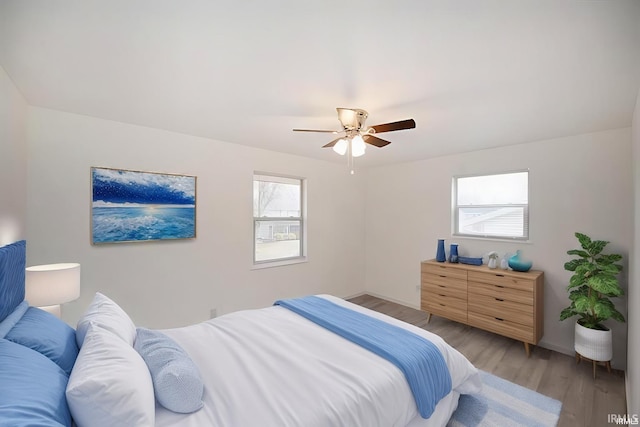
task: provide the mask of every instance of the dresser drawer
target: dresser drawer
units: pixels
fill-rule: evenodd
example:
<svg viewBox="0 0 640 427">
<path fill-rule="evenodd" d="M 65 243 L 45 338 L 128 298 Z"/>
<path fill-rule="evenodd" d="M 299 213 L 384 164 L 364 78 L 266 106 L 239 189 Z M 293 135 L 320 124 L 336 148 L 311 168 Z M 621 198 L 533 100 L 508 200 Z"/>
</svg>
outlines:
<svg viewBox="0 0 640 427">
<path fill-rule="evenodd" d="M 468 311 L 510 321 L 522 325 L 533 327 L 533 306 L 505 300 L 480 295 L 469 298 L 468 305 Z"/>
<path fill-rule="evenodd" d="M 499 285 L 476 282 L 469 281 L 468 288 L 469 300 L 477 296 L 485 296 L 528 305 L 533 305 L 534 300 L 533 289 L 518 289 Z"/>
<path fill-rule="evenodd" d="M 499 317 L 494 317 L 476 313 L 470 311 L 468 314 L 468 319 L 467 323 L 472 326 L 492 332 L 528 343 L 537 344 L 537 340 L 535 339 L 532 327 L 526 326 L 503 319 Z"/>
<path fill-rule="evenodd" d="M 421 290 L 422 294 L 426 296 L 431 295 L 436 295 L 454 297 L 465 301 L 467 300 L 467 296 L 466 283 L 463 289 L 456 286 L 451 286 L 443 284 L 437 284 L 429 282 L 423 282 Z"/>
<path fill-rule="evenodd" d="M 444 287 L 452 289 L 456 289 L 462 292 L 467 293 L 467 283 L 466 279 L 444 277 L 435 274 L 429 273 L 422 273 L 421 278 L 422 283 L 424 284 L 428 283 L 440 287 Z"/>
<path fill-rule="evenodd" d="M 458 267 L 454 267 L 450 264 L 442 263 L 435 264 L 423 263 L 422 262 L 421 267 L 422 274 L 427 273 L 439 276 L 443 278 L 454 278 L 461 279 L 465 281 L 467 280 L 467 270 Z"/>
<path fill-rule="evenodd" d="M 500 272 L 500 270 L 495 272 L 471 271 L 468 272 L 468 280 L 475 282 L 485 283 L 497 286 L 501 286 L 507 288 L 532 291 L 535 285 L 535 280 L 530 277 L 524 277 L 508 272 Z"/>
<path fill-rule="evenodd" d="M 430 295 L 421 297 L 421 309 L 433 314 L 463 323 L 467 323 L 467 305 L 465 300 L 461 300 L 453 297 L 443 297 L 439 295 Z"/>
</svg>

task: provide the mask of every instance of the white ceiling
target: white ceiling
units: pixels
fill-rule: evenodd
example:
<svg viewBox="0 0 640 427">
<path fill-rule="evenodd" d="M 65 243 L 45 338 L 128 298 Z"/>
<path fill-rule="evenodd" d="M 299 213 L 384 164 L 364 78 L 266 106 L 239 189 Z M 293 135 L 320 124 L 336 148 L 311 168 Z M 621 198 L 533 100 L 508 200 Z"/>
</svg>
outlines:
<svg viewBox="0 0 640 427">
<path fill-rule="evenodd" d="M 602 130 L 630 126 L 640 80 L 640 0 L 410 0 L 237 1 L 187 0 L 3 0 L 0 4 L 0 64 L 31 105 L 55 109 L 333 161 L 345 161 L 331 150 L 320 147 L 333 138 L 328 134 L 293 134 L 292 128 L 340 129 L 334 107 L 354 107 L 369 110 L 368 126 L 414 117 L 417 129 L 379 135 L 394 142 L 382 150 L 371 146 L 358 162 L 361 166 L 379 165 Z"/>
</svg>

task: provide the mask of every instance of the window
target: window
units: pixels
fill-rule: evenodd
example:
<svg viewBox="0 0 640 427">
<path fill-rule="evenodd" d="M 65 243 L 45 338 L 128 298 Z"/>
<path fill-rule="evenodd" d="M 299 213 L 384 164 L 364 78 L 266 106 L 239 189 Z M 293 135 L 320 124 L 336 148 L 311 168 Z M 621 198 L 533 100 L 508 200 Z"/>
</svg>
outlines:
<svg viewBox="0 0 640 427">
<path fill-rule="evenodd" d="M 304 199 L 303 195 L 304 179 L 258 174 L 254 174 L 253 185 L 254 257 L 254 264 L 258 264 L 290 260 L 301 260 L 304 256 Z"/>
<path fill-rule="evenodd" d="M 528 240 L 529 236 L 528 217 L 528 170 L 490 175 L 454 177 L 453 182 L 453 234 L 460 236 L 523 240 Z"/>
</svg>

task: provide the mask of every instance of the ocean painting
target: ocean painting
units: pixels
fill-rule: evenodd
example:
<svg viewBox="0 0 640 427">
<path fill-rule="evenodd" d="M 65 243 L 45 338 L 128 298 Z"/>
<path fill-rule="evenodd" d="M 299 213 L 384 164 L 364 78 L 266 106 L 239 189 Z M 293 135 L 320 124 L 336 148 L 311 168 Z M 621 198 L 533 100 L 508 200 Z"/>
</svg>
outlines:
<svg viewBox="0 0 640 427">
<path fill-rule="evenodd" d="M 91 167 L 92 191 L 92 244 L 119 242 L 134 242 L 173 239 L 187 239 L 196 237 L 196 176 L 191 176 Z"/>
</svg>

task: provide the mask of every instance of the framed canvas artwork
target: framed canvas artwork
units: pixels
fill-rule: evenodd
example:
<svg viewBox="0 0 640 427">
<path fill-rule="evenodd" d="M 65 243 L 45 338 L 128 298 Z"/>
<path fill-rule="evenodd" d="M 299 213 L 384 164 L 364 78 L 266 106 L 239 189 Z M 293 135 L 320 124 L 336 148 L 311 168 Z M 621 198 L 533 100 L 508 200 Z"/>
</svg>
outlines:
<svg viewBox="0 0 640 427">
<path fill-rule="evenodd" d="M 91 234 L 92 244 L 187 239 L 196 238 L 196 177 L 194 176 L 117 169 L 97 167 L 91 167 Z"/>
</svg>

